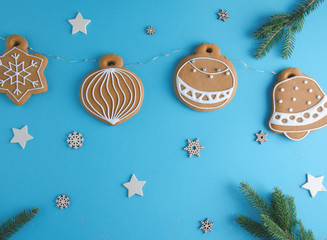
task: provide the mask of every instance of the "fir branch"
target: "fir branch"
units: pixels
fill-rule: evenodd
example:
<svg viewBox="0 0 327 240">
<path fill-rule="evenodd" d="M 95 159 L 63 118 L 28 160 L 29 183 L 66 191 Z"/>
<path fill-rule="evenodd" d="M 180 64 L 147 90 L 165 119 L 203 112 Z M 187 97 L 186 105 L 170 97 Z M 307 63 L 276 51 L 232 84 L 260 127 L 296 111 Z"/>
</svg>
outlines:
<svg viewBox="0 0 327 240">
<path fill-rule="evenodd" d="M 3 240 L 7 240 L 11 237 L 17 232 L 27 223 L 33 219 L 39 212 L 39 208 L 33 208 L 31 209 L 27 209 L 15 216 L 11 218 L 4 223 L 0 226 L 0 239 Z"/>
<path fill-rule="evenodd" d="M 261 221 L 257 222 L 245 216 L 241 215 L 236 215 L 236 222 L 246 231 L 258 238 L 266 240 L 315 240 L 312 230 L 306 230 L 301 221 L 297 219 L 296 208 L 293 197 L 284 195 L 280 189 L 275 187 L 272 194 L 270 207 L 259 194 L 246 183 L 242 182 L 240 185 L 241 187 L 241 191 L 252 207 L 259 213 Z"/>
<path fill-rule="evenodd" d="M 303 28 L 304 22 L 305 17 L 318 8 L 325 0 L 304 0 L 289 14 L 284 14 L 286 13 L 272 15 L 269 19 L 267 23 L 258 28 L 258 29 L 254 34 L 254 38 L 260 40 L 259 46 L 255 52 L 255 58 L 262 58 L 267 55 L 274 46 L 284 37 L 282 49 L 282 57 L 287 59 L 291 56 L 295 46 L 295 34 L 300 32 Z"/>
</svg>

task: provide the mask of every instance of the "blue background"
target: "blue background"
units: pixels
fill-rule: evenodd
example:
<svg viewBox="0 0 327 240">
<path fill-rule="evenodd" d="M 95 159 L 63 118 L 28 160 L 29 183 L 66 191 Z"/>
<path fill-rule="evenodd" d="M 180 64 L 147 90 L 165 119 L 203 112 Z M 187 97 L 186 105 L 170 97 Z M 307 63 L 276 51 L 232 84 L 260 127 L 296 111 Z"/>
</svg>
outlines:
<svg viewBox="0 0 327 240">
<path fill-rule="evenodd" d="M 326 236 L 327 193 L 321 192 L 312 200 L 307 190 L 299 188 L 306 180 L 306 172 L 314 176 L 327 175 L 326 144 L 327 128 L 311 133 L 302 141 L 294 142 L 281 135 L 270 132 L 267 127 L 271 106 L 271 91 L 276 79 L 276 75 L 249 71 L 239 62 L 233 60 L 238 76 L 238 88 L 232 101 L 224 108 L 214 112 L 204 113 L 193 111 L 179 101 L 173 89 L 174 70 L 181 59 L 193 52 L 186 50 L 167 57 L 162 57 L 152 64 L 127 67 L 140 77 L 144 85 L 145 95 L 142 107 L 137 115 L 119 126 L 111 127 L 94 118 L 85 111 L 79 100 L 79 89 L 83 79 L 90 71 L 98 68 L 97 63 L 68 63 L 50 58 L 45 73 L 49 89 L 47 93 L 32 96 L 22 107 L 17 106 L 4 94 L 0 95 L 1 120 L 0 129 L 1 162 L 0 173 L 1 190 L 0 197 L 0 222 L 4 221 L 25 208 L 36 206 L 40 207 L 40 215 L 15 235 L 12 239 L 55 240 L 59 239 L 114 240 L 221 239 L 235 240 L 254 239 L 234 222 L 236 213 L 255 216 L 237 189 L 241 180 L 247 181 L 263 195 L 268 196 L 274 186 L 278 186 L 286 193 L 295 196 L 299 216 L 308 228 L 312 228 L 319 240 Z M 292 10 L 300 1 L 237 0 L 221 1 L 214 0 L 116 1 L 25 1 L 21 0 L 7 1 L 1 0 L 0 30 L 2 38 L 18 33 L 27 39 L 31 47 L 41 52 L 76 60 L 88 58 L 99 59 L 103 54 L 114 53 L 122 56 L 124 63 L 147 62 L 155 56 L 181 48 L 196 48 L 200 43 L 209 42 L 217 44 L 229 59 L 243 59 L 249 66 L 259 69 L 279 71 L 289 67 L 296 67 L 317 80 L 323 89 L 327 90 L 327 78 L 325 57 L 327 50 L 326 41 L 327 33 L 322 26 L 327 22 L 326 3 L 307 18 L 303 31 L 297 36 L 296 47 L 291 60 L 282 60 L 280 46 L 276 48 L 262 61 L 254 60 L 253 53 L 258 44 L 250 35 L 272 14 Z M 143 188 L 144 197 L 136 196 L 127 199 L 127 191 L 121 184 L 128 181 L 133 173 L 138 179 L 148 181 Z M 13 134 L 11 128 L 20 128 L 27 124 L 34 140 L 28 141 L 24 150 L 17 144 L 9 144 Z M 93 20 L 87 27 L 88 34 L 71 34 L 71 25 L 66 21 L 75 17 L 79 10 L 84 18 Z M 79 130 L 86 139 L 83 147 L 77 150 L 70 149 L 65 142 L 68 133 Z M 188 139 L 200 138 L 200 145 L 206 146 L 199 157 L 189 158 L 184 149 Z M 72 203 L 67 210 L 59 210 L 55 204 L 56 195 L 64 193 L 70 195 Z M 205 235 L 199 228 L 200 221 L 208 217 L 214 223 L 213 230 Z M 261 145 L 255 141 L 255 134 L 261 130 L 268 133 L 269 141 Z M 226 22 L 218 21 L 216 13 L 221 9 L 228 10 L 230 17 Z M 154 26 L 157 30 L 154 36 L 146 35 L 145 28 L 150 25 Z M 0 41 L 0 51 L 5 51 L 5 41 Z"/>
</svg>

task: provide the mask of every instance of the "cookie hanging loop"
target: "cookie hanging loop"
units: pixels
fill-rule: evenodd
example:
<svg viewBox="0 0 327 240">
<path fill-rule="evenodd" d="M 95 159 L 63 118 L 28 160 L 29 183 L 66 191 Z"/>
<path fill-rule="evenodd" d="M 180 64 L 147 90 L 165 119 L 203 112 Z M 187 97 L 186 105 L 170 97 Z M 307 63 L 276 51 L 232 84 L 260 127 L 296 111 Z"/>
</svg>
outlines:
<svg viewBox="0 0 327 240">
<path fill-rule="evenodd" d="M 99 66 L 101 69 L 110 68 L 121 68 L 123 65 L 123 60 L 119 55 L 113 54 L 106 54 L 101 58 L 99 62 Z"/>
<path fill-rule="evenodd" d="M 11 49 L 15 47 L 16 47 L 27 52 L 28 47 L 28 43 L 25 38 L 19 35 L 11 35 L 6 41 L 6 46 L 7 50 Z"/>
<path fill-rule="evenodd" d="M 293 77 L 302 75 L 302 73 L 299 69 L 295 68 L 289 68 L 285 70 L 280 73 L 278 77 L 278 81 L 282 81 Z"/>
<path fill-rule="evenodd" d="M 208 43 L 204 43 L 200 45 L 199 45 L 196 50 L 196 54 L 200 54 L 209 55 L 215 56 L 220 55 L 220 50 L 218 46 L 214 44 Z"/>
</svg>

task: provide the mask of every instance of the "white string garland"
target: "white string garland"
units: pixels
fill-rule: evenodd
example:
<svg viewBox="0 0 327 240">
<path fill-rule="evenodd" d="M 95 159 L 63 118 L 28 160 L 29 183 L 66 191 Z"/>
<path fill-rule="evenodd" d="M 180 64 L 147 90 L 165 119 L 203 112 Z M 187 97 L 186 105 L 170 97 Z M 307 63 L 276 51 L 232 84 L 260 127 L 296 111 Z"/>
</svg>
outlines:
<svg viewBox="0 0 327 240">
<path fill-rule="evenodd" d="M 129 66 L 132 65 L 145 65 L 150 64 L 157 60 L 159 58 L 163 57 L 167 57 L 173 54 L 178 52 L 187 50 L 189 51 L 193 51 L 196 49 L 181 48 L 179 49 L 178 49 L 168 53 L 164 53 L 154 57 L 149 61 L 147 62 L 143 62 L 129 63 L 124 65 L 123 67 Z M 36 53 L 41 54 L 47 57 L 56 59 L 61 61 L 73 63 L 78 63 L 93 62 L 97 62 L 97 60 L 95 59 L 72 60 L 69 60 L 62 57 L 42 53 L 36 50 L 31 47 L 28 47 L 28 49 Z M 250 70 L 251 71 L 262 73 L 266 73 L 275 74 L 276 76 L 277 73 L 273 71 L 261 70 L 252 68 L 247 65 L 243 60 L 239 59 L 229 59 L 232 61 L 237 61 L 242 63 L 246 69 Z M 6 40 L 6 38 L 2 37 L 0 37 L 1 40 Z"/>
</svg>

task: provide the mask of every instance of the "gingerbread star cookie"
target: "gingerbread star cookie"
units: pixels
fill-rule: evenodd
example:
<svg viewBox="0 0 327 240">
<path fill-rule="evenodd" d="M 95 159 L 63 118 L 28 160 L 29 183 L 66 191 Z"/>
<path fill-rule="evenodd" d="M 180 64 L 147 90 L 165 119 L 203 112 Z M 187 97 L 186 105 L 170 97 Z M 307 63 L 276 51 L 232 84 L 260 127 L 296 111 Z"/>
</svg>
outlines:
<svg viewBox="0 0 327 240">
<path fill-rule="evenodd" d="M 6 94 L 12 101 L 18 105 L 22 105 L 29 99 L 32 94 L 42 93 L 47 91 L 47 86 L 46 79 L 43 72 L 47 64 L 47 58 L 39 54 L 28 52 L 28 43 L 24 37 L 17 35 L 11 35 L 6 41 L 6 50 L 3 55 L 0 56 L 0 92 Z"/>
</svg>

